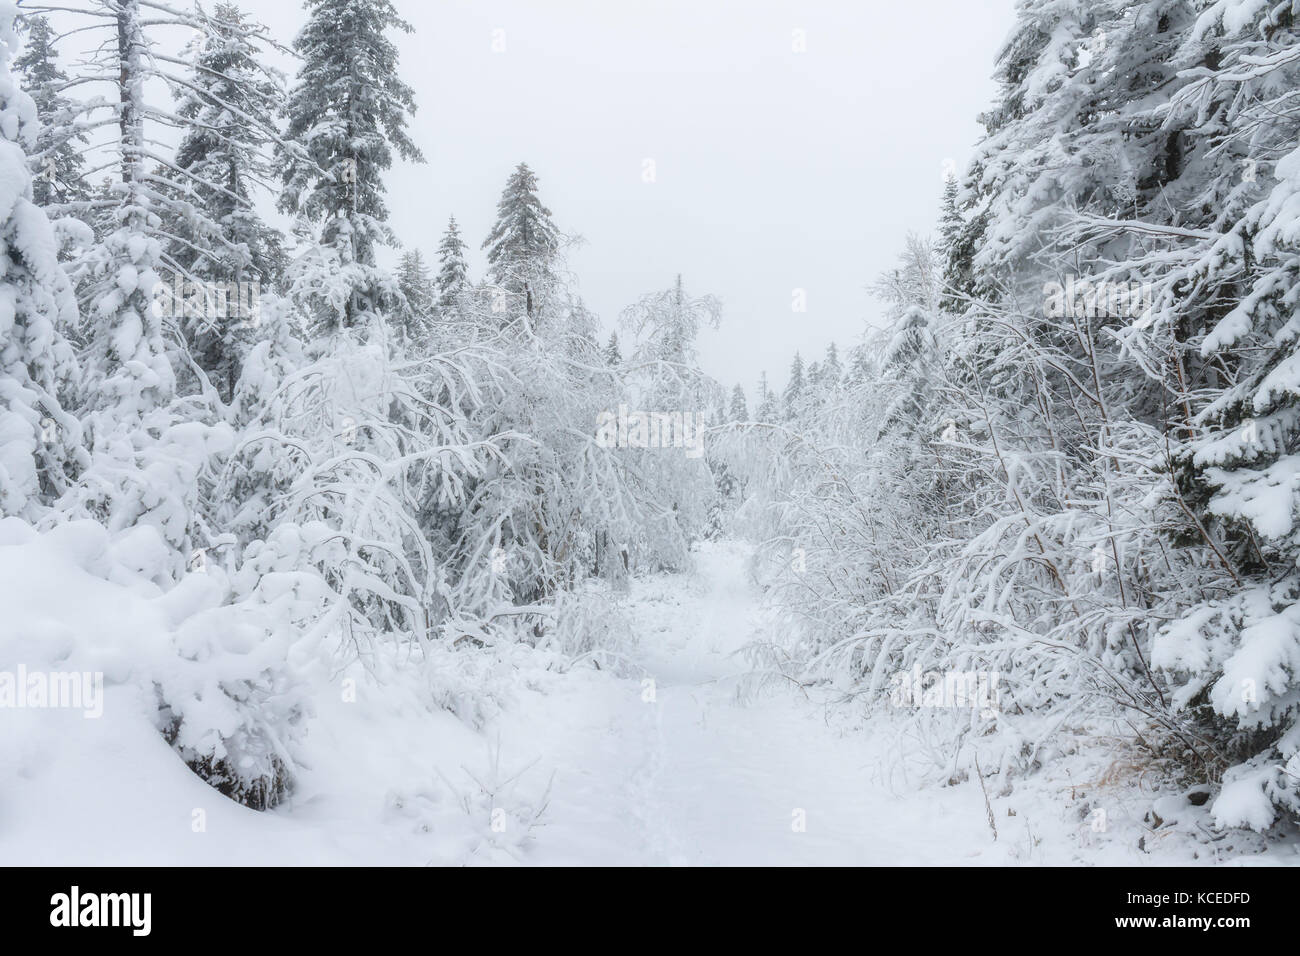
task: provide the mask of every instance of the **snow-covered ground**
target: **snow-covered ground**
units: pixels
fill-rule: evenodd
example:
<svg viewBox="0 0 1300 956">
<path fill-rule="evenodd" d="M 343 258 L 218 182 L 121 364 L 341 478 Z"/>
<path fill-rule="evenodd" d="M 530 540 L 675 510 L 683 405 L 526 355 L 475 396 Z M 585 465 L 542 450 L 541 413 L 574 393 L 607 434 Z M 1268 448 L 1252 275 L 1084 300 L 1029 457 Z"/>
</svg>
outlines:
<svg viewBox="0 0 1300 956">
<path fill-rule="evenodd" d="M 399 667 L 376 681 L 362 674 L 355 701 L 321 692 L 294 798 L 281 809 L 259 814 L 223 798 L 186 768 L 147 720 L 148 703 L 129 682 L 108 687 L 103 718 L 89 719 L 67 710 L 8 711 L 0 781 L 0 862 L 11 864 L 626 864 L 630 865 L 1132 863 L 1193 862 L 1189 843 L 1147 854 L 1136 846 L 1149 796 L 1117 794 L 1105 833 L 1080 820 L 1066 789 L 1044 785 L 990 798 L 999 838 L 993 839 L 982 791 L 974 782 L 943 788 L 904 782 L 888 765 L 888 735 L 842 722 L 791 685 L 752 689 L 740 651 L 762 622 L 742 545 L 726 542 L 701 546 L 695 574 L 659 576 L 635 581 L 624 611 L 637 628 L 632 656 L 616 670 L 585 662 L 561 674 L 552 660 L 523 647 L 495 665 L 503 703 L 482 732 L 428 704 Z M 141 609 L 120 604 L 96 624 L 75 611 L 84 583 L 68 573 L 63 584 L 68 627 L 122 627 L 141 620 Z M 1292 853 L 1240 854 L 1220 849 L 1217 861 L 1291 862 Z M 50 594 L 34 598 L 50 609 Z"/>
</svg>

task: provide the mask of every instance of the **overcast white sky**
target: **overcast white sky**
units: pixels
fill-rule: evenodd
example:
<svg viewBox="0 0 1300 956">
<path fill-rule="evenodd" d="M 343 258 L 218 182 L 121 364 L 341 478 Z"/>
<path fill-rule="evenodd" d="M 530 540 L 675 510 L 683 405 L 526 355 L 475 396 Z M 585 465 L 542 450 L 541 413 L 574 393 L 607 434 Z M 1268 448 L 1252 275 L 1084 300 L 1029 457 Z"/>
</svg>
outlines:
<svg viewBox="0 0 1300 956">
<path fill-rule="evenodd" d="M 795 349 L 817 358 L 831 340 L 850 346 L 878 313 L 864 286 L 892 264 L 908 230 L 931 232 L 937 218 L 945 159 L 963 168 L 980 131 L 975 117 L 992 102 L 994 57 L 1012 23 L 1013 0 L 931 0 L 924 4 L 886 0 L 394 0 L 416 33 L 399 38 L 402 76 L 417 92 L 414 136 L 429 164 L 394 168 L 389 180 L 392 224 L 400 237 L 432 258 L 449 214 L 455 213 L 473 247 L 472 269 L 482 271 L 478 245 L 487 234 L 503 184 L 517 162 L 529 162 L 559 226 L 587 240 L 571 260 L 588 305 L 612 328 L 621 310 L 643 293 L 668 286 L 679 271 L 691 292 L 716 294 L 725 304 L 723 326 L 700 341 L 705 369 L 728 385 L 740 381 L 752 398 L 760 369 L 779 387 Z M 305 19 L 296 0 L 245 0 L 241 4 L 287 44 Z M 792 312 L 792 289 L 806 289 L 807 313 Z M 806 36 L 806 52 L 794 52 L 795 30 Z M 654 161 L 655 182 L 644 182 L 645 160 Z"/>
</svg>

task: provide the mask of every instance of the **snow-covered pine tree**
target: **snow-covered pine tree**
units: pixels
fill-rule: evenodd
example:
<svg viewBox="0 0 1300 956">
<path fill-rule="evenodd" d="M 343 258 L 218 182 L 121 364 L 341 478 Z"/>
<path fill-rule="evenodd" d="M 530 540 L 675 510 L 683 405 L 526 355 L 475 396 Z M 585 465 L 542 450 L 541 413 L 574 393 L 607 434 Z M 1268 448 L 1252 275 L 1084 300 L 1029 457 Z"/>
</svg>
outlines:
<svg viewBox="0 0 1300 956">
<path fill-rule="evenodd" d="M 728 420 L 732 422 L 744 422 L 749 420 L 749 412 L 745 393 L 743 387 L 738 383 L 733 387 L 728 408 Z"/>
<path fill-rule="evenodd" d="M 873 380 L 876 369 L 871 355 L 864 345 L 860 344 L 854 346 L 850 351 L 848 365 L 844 380 L 847 387 L 856 387 Z"/>
<path fill-rule="evenodd" d="M 824 387 L 828 392 L 833 392 L 839 388 L 842 383 L 844 372 L 838 349 L 835 343 L 831 342 L 828 347 L 822 366 L 822 375 Z"/>
<path fill-rule="evenodd" d="M 756 420 L 765 423 L 775 423 L 780 417 L 779 403 L 775 393 L 768 385 L 767 372 L 761 373 L 758 387 L 759 403 L 756 415 Z"/>
<path fill-rule="evenodd" d="M 278 116 L 283 104 L 282 75 L 259 62 L 264 47 L 268 45 L 264 27 L 247 19 L 235 4 L 222 1 L 209 13 L 198 10 L 204 25 L 182 54 L 191 64 L 186 84 L 177 86 L 177 115 L 186 122 L 165 192 L 165 274 L 201 293 L 187 298 L 182 323 L 194 360 L 216 387 L 223 401 L 230 401 L 239 374 L 241 358 L 255 334 L 258 321 L 258 298 L 263 287 L 269 291 L 283 273 L 284 259 L 281 236 L 257 212 L 255 199 L 266 187 L 271 171 L 268 149 L 274 131 L 254 118 Z"/>
<path fill-rule="evenodd" d="M 463 240 L 454 216 L 451 216 L 438 249 L 439 269 L 436 279 L 437 302 L 440 309 L 448 310 L 454 307 L 462 294 L 469 288 L 468 265 L 466 258 L 467 245 Z"/>
<path fill-rule="evenodd" d="M 10 66 L 19 42 L 14 27 L 16 8 L 7 0 L 0 1 L 0 514 L 36 521 L 67 489 L 87 463 L 78 419 L 64 409 L 62 399 L 79 373 L 75 355 L 63 332 L 76 323 L 76 303 L 71 285 L 57 258 L 57 243 L 44 211 L 33 202 L 32 179 L 24 150 L 38 143 L 36 103 L 18 84 Z"/>
<path fill-rule="evenodd" d="M 526 163 L 520 163 L 508 180 L 498 204 L 496 221 L 482 248 L 486 250 L 490 279 L 495 286 L 507 294 L 509 303 L 521 310 L 533 323 L 545 307 L 547 292 L 555 280 L 556 259 L 560 249 L 561 237 L 551 218 L 551 212 L 539 200 L 537 177 Z"/>
<path fill-rule="evenodd" d="M 970 290 L 970 278 L 974 251 L 966 221 L 962 212 L 959 181 L 954 175 L 945 179 L 939 227 L 938 252 L 944 263 L 942 305 L 950 311 L 959 312 L 965 307 L 961 296 Z"/>
<path fill-rule="evenodd" d="M 69 78 L 58 64 L 54 33 L 47 16 L 33 15 L 18 22 L 24 33 L 23 53 L 13 62 L 24 88 L 34 100 L 40 121 L 40 130 L 28 158 L 33 177 L 33 199 L 38 206 L 47 207 L 88 199 L 88 190 L 84 177 L 83 152 L 88 138 L 75 124 L 78 107 L 61 92 Z"/>
<path fill-rule="evenodd" d="M 945 258 L 950 256 L 962 232 L 964 225 L 964 218 L 961 213 L 959 203 L 959 182 L 955 176 L 947 176 L 944 181 L 944 187 L 941 202 L 941 213 L 938 229 L 939 233 L 938 250 Z"/>
<path fill-rule="evenodd" d="M 622 364 L 623 360 L 618 339 L 617 333 L 612 331 L 602 354 L 605 360 L 606 364 L 612 367 L 617 367 Z"/>
<path fill-rule="evenodd" d="M 887 332 L 883 340 L 887 343 L 880 355 L 880 373 L 877 381 L 889 396 L 884 412 L 876 427 L 882 431 L 895 430 L 899 436 L 910 440 L 927 431 L 928 423 L 935 413 L 933 396 L 937 380 L 937 346 L 934 325 L 938 321 L 942 281 L 942 266 L 931 241 L 909 233 L 897 267 L 881 275 L 872 287 L 873 294 L 886 306 Z"/>
<path fill-rule="evenodd" d="M 400 259 L 396 279 L 403 297 L 404 307 L 396 322 L 400 330 L 399 338 L 402 344 L 408 347 L 419 343 L 426 337 L 424 331 L 437 307 L 436 289 L 423 256 L 417 247 L 403 253 Z"/>
<path fill-rule="evenodd" d="M 791 420 L 797 417 L 805 388 L 805 369 L 801 355 L 797 351 L 792 361 L 788 380 L 782 396 L 783 413 L 786 420 Z"/>
<path fill-rule="evenodd" d="M 291 271 L 296 296 L 307 304 L 319 329 L 332 330 L 366 324 L 397 290 L 391 278 L 375 266 L 375 246 L 397 244 L 388 225 L 383 176 L 397 156 L 409 162 L 424 162 L 420 151 L 406 130 L 415 108 L 413 91 L 398 76 L 398 53 L 388 31 L 412 32 L 389 0 L 306 0 L 309 20 L 292 44 L 303 61 L 287 103 L 288 124 L 279 157 L 282 181 L 281 210 L 298 216 L 302 230 L 319 229 L 318 247 L 299 260 Z"/>
<path fill-rule="evenodd" d="M 1300 83 L 1300 34 L 1294 12 L 1283 5 L 1255 7 L 1248 17 L 1217 4 L 1185 31 L 1176 61 L 1203 67 L 1164 111 L 1165 124 L 1186 130 L 1180 147 L 1202 196 L 1215 197 L 1187 227 L 1197 230 L 1156 261 L 1174 264 L 1163 277 L 1153 313 L 1133 329 L 1128 341 L 1148 355 L 1167 349 L 1178 360 L 1162 363 L 1175 406 L 1168 448 L 1172 496 L 1192 517 L 1191 525 L 1168 535 L 1169 547 L 1195 548 L 1204 557 L 1176 613 L 1167 614 L 1152 647 L 1152 663 L 1171 679 L 1171 706 L 1193 718 L 1227 765 L 1212 810 L 1219 824 L 1264 829 L 1300 809 L 1300 573 L 1300 487 L 1300 312 L 1300 121 L 1289 106 Z"/>
</svg>

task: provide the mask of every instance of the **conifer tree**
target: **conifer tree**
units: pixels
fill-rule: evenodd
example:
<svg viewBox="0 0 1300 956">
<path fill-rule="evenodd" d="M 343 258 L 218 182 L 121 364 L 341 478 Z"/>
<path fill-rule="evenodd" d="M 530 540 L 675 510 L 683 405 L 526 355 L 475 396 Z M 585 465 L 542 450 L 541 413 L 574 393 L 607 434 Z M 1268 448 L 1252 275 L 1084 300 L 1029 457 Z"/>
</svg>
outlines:
<svg viewBox="0 0 1300 956">
<path fill-rule="evenodd" d="M 453 307 L 461 294 L 469 288 L 467 259 L 465 255 L 467 246 L 463 240 L 454 216 L 451 216 L 438 249 L 439 271 L 436 280 L 437 305 L 444 310 Z"/>
<path fill-rule="evenodd" d="M 603 351 L 603 355 L 607 364 L 612 367 L 616 367 L 622 364 L 623 360 L 618 339 L 617 332 L 611 332 L 609 339 Z"/>
<path fill-rule="evenodd" d="M 69 81 L 66 73 L 59 67 L 53 30 L 46 16 L 34 15 L 19 23 L 25 30 L 23 54 L 13 61 L 23 86 L 34 102 L 40 122 L 40 130 L 28 158 L 33 174 L 33 201 L 42 208 L 88 199 L 88 190 L 83 177 L 84 166 L 83 153 L 88 136 L 75 125 L 76 105 L 61 93 L 61 88 Z"/>
<path fill-rule="evenodd" d="M 482 248 L 486 250 L 491 282 L 519 302 L 529 319 L 535 321 L 543 306 L 543 300 L 554 278 L 555 261 L 560 247 L 560 234 L 551 218 L 551 212 L 539 201 L 536 176 L 526 163 L 520 163 L 510 177 L 499 201 L 497 219 Z"/>
<path fill-rule="evenodd" d="M 962 214 L 959 201 L 960 193 L 959 183 L 956 177 L 950 177 L 945 180 L 939 231 L 940 236 L 937 249 L 943 261 L 943 283 L 942 301 L 945 308 L 955 311 L 962 310 L 961 295 L 969 290 L 972 250 L 966 222 Z"/>
<path fill-rule="evenodd" d="M 400 259 L 397 274 L 399 286 L 408 304 L 417 314 L 427 315 L 433 306 L 435 288 L 429 274 L 429 269 L 419 249 L 412 249 L 403 253 Z"/>
<path fill-rule="evenodd" d="M 33 99 L 19 87 L 9 66 L 17 43 L 13 8 L 6 2 L 0 8 L 0 303 L 0 466 L 0 516 L 16 516 L 33 521 L 62 495 L 87 463 L 78 420 L 64 409 L 62 398 L 78 374 L 77 360 L 63 332 L 76 322 L 76 305 L 70 282 L 55 255 L 56 244 L 45 212 L 33 202 L 32 181 L 23 147 L 36 141 Z"/>
<path fill-rule="evenodd" d="M 744 390 L 740 384 L 736 384 L 733 388 L 728 409 L 728 419 L 733 422 L 747 421 L 749 417 L 748 407 Z"/>
<path fill-rule="evenodd" d="M 756 416 L 758 421 L 766 423 L 774 423 L 780 418 L 778 402 L 776 394 L 768 385 L 767 372 L 761 373 L 758 389 L 759 404 Z"/>
<path fill-rule="evenodd" d="M 805 388 L 805 373 L 804 364 L 800 354 L 797 351 L 792 362 L 788 381 L 783 396 L 784 417 L 789 420 L 797 416 Z"/>
<path fill-rule="evenodd" d="M 400 260 L 396 278 L 404 303 L 402 311 L 396 320 L 402 341 L 408 345 L 419 343 L 423 338 L 436 304 L 436 289 L 422 254 L 418 249 L 412 249 L 403 253 Z"/>
<path fill-rule="evenodd" d="M 263 286 L 269 291 L 284 269 L 280 234 L 261 219 L 254 201 L 271 174 L 268 148 L 272 131 L 247 118 L 278 115 L 283 97 L 280 75 L 258 61 L 266 42 L 264 28 L 248 19 L 233 3 L 217 3 L 211 14 L 202 13 L 203 29 L 184 51 L 192 66 L 176 112 L 187 123 L 174 160 L 175 182 L 166 188 L 164 266 L 172 280 L 200 284 L 199 309 L 184 309 L 183 324 L 194 359 L 216 386 L 224 402 L 231 399 L 239 375 L 241 356 L 256 333 L 258 301 Z"/>
<path fill-rule="evenodd" d="M 832 341 L 827 349 L 826 355 L 822 365 L 822 374 L 824 385 L 827 390 L 833 390 L 839 387 L 842 381 L 844 372 L 836 344 Z"/>
<path fill-rule="evenodd" d="M 388 224 L 383 175 L 398 157 L 411 162 L 424 162 L 420 151 L 408 133 L 408 121 L 415 111 L 414 92 L 398 76 L 398 50 L 387 34 L 391 31 L 412 32 L 389 0 L 305 0 L 309 18 L 293 45 L 303 62 L 287 101 L 287 141 L 279 152 L 282 183 L 281 210 L 298 216 L 302 230 L 318 229 L 319 250 L 300 263 L 294 276 L 296 293 L 310 303 L 317 325 L 324 330 L 352 327 L 373 316 L 392 297 L 394 282 L 375 266 L 375 246 L 397 244 Z"/>
</svg>

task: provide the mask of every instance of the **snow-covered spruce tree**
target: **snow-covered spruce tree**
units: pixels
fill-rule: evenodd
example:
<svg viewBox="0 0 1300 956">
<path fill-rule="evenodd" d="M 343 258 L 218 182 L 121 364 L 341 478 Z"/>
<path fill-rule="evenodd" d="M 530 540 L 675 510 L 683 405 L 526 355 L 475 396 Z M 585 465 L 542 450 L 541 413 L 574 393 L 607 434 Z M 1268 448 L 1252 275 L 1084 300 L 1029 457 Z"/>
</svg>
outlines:
<svg viewBox="0 0 1300 956">
<path fill-rule="evenodd" d="M 714 417 L 711 442 L 707 461 L 714 478 L 716 495 L 710 510 L 708 533 L 711 537 L 720 535 L 727 531 L 735 511 L 745 500 L 746 487 L 743 478 L 730 466 L 728 452 L 732 450 L 725 440 L 720 442 L 718 437 L 727 436 L 731 429 L 722 426 L 744 426 L 750 423 L 748 404 L 742 385 L 736 384 L 729 394 L 719 389 L 719 408 Z"/>
<path fill-rule="evenodd" d="M 756 413 L 756 421 L 770 423 L 777 421 L 779 417 L 779 407 L 776 393 L 768 386 L 767 373 L 762 372 L 758 386 L 759 404 Z"/>
<path fill-rule="evenodd" d="M 786 386 L 782 394 L 782 404 L 784 415 L 787 420 L 795 418 L 799 412 L 805 384 L 805 371 L 803 359 L 797 351 L 792 361 Z"/>
<path fill-rule="evenodd" d="M 57 258 L 57 244 L 47 216 L 35 203 L 25 149 L 38 143 L 36 103 L 19 88 L 10 66 L 18 41 L 14 28 L 16 9 L 6 0 L 0 7 L 0 340 L 0 514 L 36 522 L 68 488 L 87 464 L 79 420 L 65 410 L 62 401 L 78 374 L 75 355 L 63 332 L 76 322 L 76 304 L 71 285 Z"/>
<path fill-rule="evenodd" d="M 728 408 L 728 420 L 732 422 L 749 421 L 749 414 L 746 396 L 743 388 L 739 383 L 733 387 Z"/>
<path fill-rule="evenodd" d="M 439 270 L 436 277 L 436 291 L 438 308 L 448 310 L 455 307 L 460 297 L 469 289 L 468 266 L 465 256 L 467 245 L 463 240 L 454 216 L 451 216 L 438 249 Z"/>
<path fill-rule="evenodd" d="M 728 420 L 727 414 L 728 398 L 729 393 L 720 384 L 715 391 L 714 405 L 709 415 L 710 424 L 716 425 L 726 423 Z"/>
<path fill-rule="evenodd" d="M 116 229 L 116 192 L 112 175 L 103 175 L 91 189 L 86 205 L 85 214 L 91 229 L 90 241 L 97 243 Z M 84 300 L 80 286 L 78 286 L 79 302 Z"/>
<path fill-rule="evenodd" d="M 612 367 L 616 367 L 622 364 L 623 358 L 620 347 L 617 332 L 611 332 L 610 336 L 602 353 L 607 365 Z"/>
<path fill-rule="evenodd" d="M 408 348 L 418 348 L 428 336 L 425 329 L 437 307 L 436 289 L 423 256 L 419 249 L 412 249 L 403 253 L 400 259 L 396 279 L 404 302 L 396 322 L 400 343 Z"/>
<path fill-rule="evenodd" d="M 952 176 L 945 179 L 941 208 L 941 216 L 938 229 L 939 235 L 937 252 L 942 258 L 944 266 L 943 306 L 951 311 L 961 311 L 960 296 L 962 290 L 969 285 L 970 250 L 963 247 L 963 238 L 966 232 L 966 224 L 960 202 L 960 187 L 956 177 Z"/>
<path fill-rule="evenodd" d="M 829 390 L 837 389 L 843 384 L 844 372 L 837 345 L 832 341 L 828 346 L 822 366 L 822 370 L 825 387 Z"/>
<path fill-rule="evenodd" d="M 888 331 L 887 344 L 880 356 L 877 382 L 890 384 L 882 419 L 874 425 L 879 432 L 893 431 L 903 440 L 916 442 L 921 434 L 926 434 L 934 411 L 938 368 L 935 326 L 938 320 L 942 278 L 941 268 L 931 242 L 909 234 L 898 267 L 879 276 L 873 288 L 874 295 L 885 304 Z"/>
<path fill-rule="evenodd" d="M 844 378 L 844 384 L 848 387 L 855 387 L 872 380 L 877 373 L 877 368 L 869 351 L 864 345 L 860 344 L 854 346 L 850 351 L 848 363 Z"/>
<path fill-rule="evenodd" d="M 1185 154 L 1203 157 L 1196 182 L 1213 203 L 1158 260 L 1163 267 L 1153 312 L 1126 339 L 1169 384 L 1173 419 L 1166 448 L 1171 481 L 1167 494 L 1188 514 L 1188 526 L 1168 544 L 1201 553 L 1201 565 L 1176 613 L 1165 614 L 1151 657 L 1172 683 L 1171 703 L 1215 743 L 1227 769 L 1212 809 L 1219 823 L 1263 829 L 1300 810 L 1300 583 L 1300 537 L 1297 533 L 1300 411 L 1297 291 L 1300 287 L 1300 124 L 1291 105 L 1300 82 L 1300 33 L 1293 10 L 1282 4 L 1236 9 L 1214 4 L 1184 34 L 1177 60 L 1204 65 L 1159 115 L 1170 128 L 1185 128 Z M 1125 227 L 1150 230 L 1146 218 Z"/>
<path fill-rule="evenodd" d="M 556 285 L 556 262 L 561 240 L 560 234 L 551 218 L 551 212 L 539 200 L 536 174 L 524 163 L 520 163 L 508 180 L 497 206 L 497 219 L 482 248 L 486 250 L 490 281 L 507 296 L 508 314 L 520 311 L 533 323 L 547 307 L 544 297 L 546 291 Z"/>
<path fill-rule="evenodd" d="M 83 151 L 88 137 L 75 124 L 78 107 L 61 92 L 70 79 L 58 64 L 54 32 L 47 17 L 37 15 L 19 21 L 23 34 L 23 52 L 14 62 L 23 86 L 35 103 L 41 127 L 27 158 L 33 175 L 33 199 L 38 206 L 49 207 L 87 199 L 89 190 L 85 181 Z"/>
<path fill-rule="evenodd" d="M 73 263 L 85 324 L 81 334 L 93 358 L 87 370 L 97 406 L 112 400 L 99 386 L 110 379 L 109 394 L 118 390 L 111 371 L 142 380 L 147 403 L 159 408 L 172 400 L 179 379 L 184 390 L 193 379 L 205 393 L 209 384 L 187 343 L 189 313 L 209 314 L 214 304 L 197 284 L 177 292 L 172 278 L 203 280 L 188 268 L 211 268 L 216 255 L 242 260 L 252 233 L 240 223 L 252 216 L 247 179 L 257 175 L 249 157 L 217 148 L 226 136 L 244 145 L 257 136 L 274 136 L 261 104 L 235 67 L 235 82 L 226 82 L 209 67 L 221 60 L 214 47 L 235 48 L 237 64 L 242 64 L 245 47 L 263 34 L 258 26 L 245 24 L 223 6 L 225 19 L 136 0 L 124 3 L 97 0 L 82 11 L 58 11 L 58 16 L 72 18 L 78 32 L 90 31 L 105 38 L 90 58 L 77 64 L 69 85 L 108 85 L 117 96 L 83 103 L 78 122 L 92 137 L 87 153 L 111 176 L 87 199 L 65 203 L 63 208 L 94 224 L 96 241 Z M 209 65 L 162 54 L 155 36 L 178 26 L 193 31 L 195 55 L 218 57 Z M 179 126 L 183 137 L 178 160 L 159 151 L 160 129 Z M 242 164 L 246 181 L 221 182 L 213 168 L 228 160 Z M 151 99 L 151 91 L 160 87 L 184 92 L 180 111 Z M 118 320 L 97 322 L 106 309 L 117 312 Z M 122 392 L 134 395 L 137 386 L 122 379 Z M 138 333 L 117 334 L 116 327 L 138 327 Z"/>
<path fill-rule="evenodd" d="M 184 131 L 171 169 L 163 168 L 168 180 L 163 216 L 165 273 L 176 288 L 189 289 L 179 310 L 192 357 L 227 402 L 238 378 L 241 356 L 256 335 L 258 297 L 263 286 L 269 291 L 284 270 L 281 236 L 258 215 L 254 199 L 267 188 L 271 172 L 268 149 L 275 133 L 261 118 L 278 116 L 283 99 L 282 77 L 259 61 L 268 42 L 264 28 L 246 18 L 236 5 L 224 2 L 216 5 L 210 14 L 198 10 L 204 26 L 182 53 L 191 66 L 183 84 L 174 84 Z"/>
<path fill-rule="evenodd" d="M 316 327 L 324 331 L 368 326 L 397 291 L 392 278 L 375 266 L 375 246 L 397 244 L 387 221 L 383 173 L 391 167 L 395 155 L 412 163 L 424 160 L 406 128 L 415 107 L 413 92 L 398 76 L 398 50 L 387 34 L 391 29 L 410 33 L 411 27 L 398 16 L 390 0 L 306 0 L 309 20 L 292 44 L 303 61 L 287 103 L 288 124 L 279 157 L 282 182 L 281 209 L 298 217 L 302 231 L 319 230 L 316 247 L 301 257 L 290 271 L 294 295 L 312 314 Z"/>
</svg>

